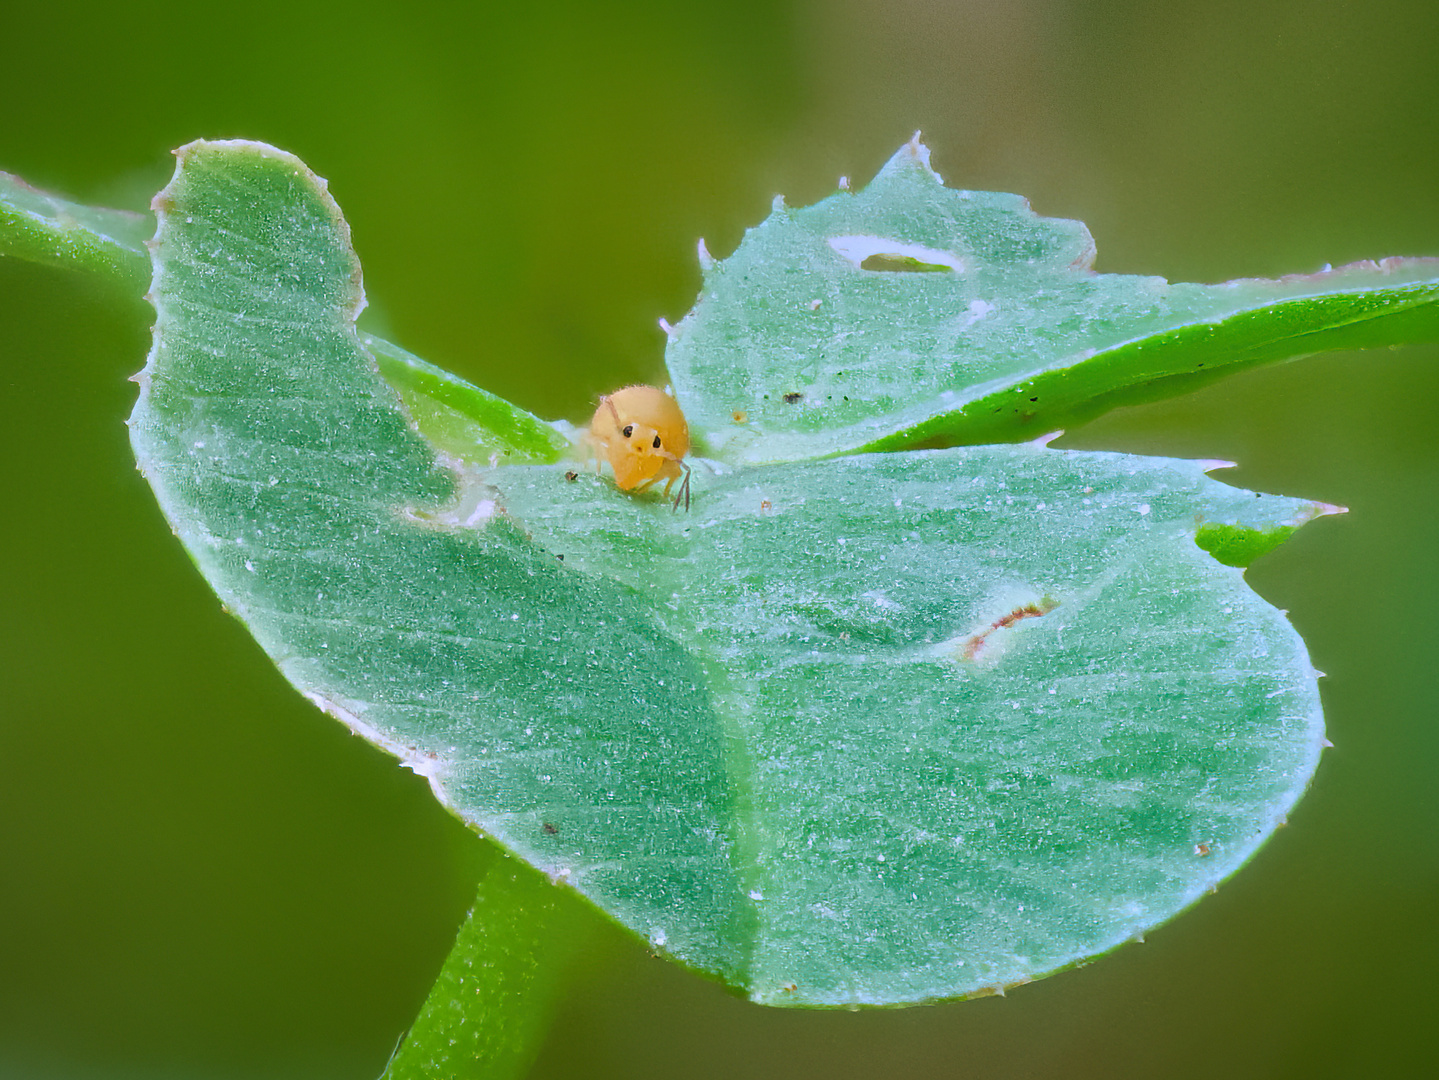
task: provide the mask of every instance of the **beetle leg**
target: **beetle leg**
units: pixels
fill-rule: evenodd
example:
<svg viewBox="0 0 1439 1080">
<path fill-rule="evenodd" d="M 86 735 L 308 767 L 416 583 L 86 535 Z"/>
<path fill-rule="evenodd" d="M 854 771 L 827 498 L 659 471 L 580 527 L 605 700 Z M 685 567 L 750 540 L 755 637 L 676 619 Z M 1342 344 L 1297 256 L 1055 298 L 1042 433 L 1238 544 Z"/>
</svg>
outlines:
<svg viewBox="0 0 1439 1080">
<path fill-rule="evenodd" d="M 683 499 L 686 511 L 690 509 L 690 467 L 680 462 L 676 462 L 681 470 L 683 478 L 680 489 L 675 496 L 672 506 L 672 512 L 677 511 L 681 499 Z M 669 488 L 676 478 L 672 476 L 665 490 L 665 495 L 668 496 Z"/>
<path fill-rule="evenodd" d="M 673 454 L 666 451 L 662 454 L 667 460 L 663 470 L 667 475 L 667 481 L 663 493 L 663 498 L 668 498 L 671 488 L 676 480 L 682 479 L 681 486 L 672 503 L 672 512 L 677 510 L 682 498 L 687 512 L 690 505 L 690 467 Z M 654 480 L 659 478 L 658 473 Z"/>
</svg>

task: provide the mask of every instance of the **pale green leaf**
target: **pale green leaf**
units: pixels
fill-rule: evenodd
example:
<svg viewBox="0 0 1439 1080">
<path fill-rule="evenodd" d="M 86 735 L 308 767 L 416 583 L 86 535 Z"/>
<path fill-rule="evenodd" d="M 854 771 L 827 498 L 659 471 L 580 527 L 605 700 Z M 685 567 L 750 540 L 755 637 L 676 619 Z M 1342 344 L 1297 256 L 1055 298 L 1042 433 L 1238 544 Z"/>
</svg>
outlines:
<svg viewBox="0 0 1439 1080">
<path fill-rule="evenodd" d="M 1205 477 L 1201 464 L 1015 446 L 879 455 L 726 471 L 697 464 L 691 514 L 558 465 L 436 464 L 353 330 L 360 279 L 340 212 L 300 161 L 258 144 L 192 144 L 162 202 L 155 260 L 156 339 L 131 427 L 137 454 L 181 540 L 226 603 L 309 698 L 422 773 L 454 812 L 671 955 L 772 1004 L 888 1004 L 972 994 L 1030 979 L 1110 948 L 1180 910 L 1252 855 L 1306 785 L 1323 737 L 1313 670 L 1288 622 L 1194 543 L 1201 525 L 1267 540 L 1330 508 L 1232 489 Z"/>
</svg>

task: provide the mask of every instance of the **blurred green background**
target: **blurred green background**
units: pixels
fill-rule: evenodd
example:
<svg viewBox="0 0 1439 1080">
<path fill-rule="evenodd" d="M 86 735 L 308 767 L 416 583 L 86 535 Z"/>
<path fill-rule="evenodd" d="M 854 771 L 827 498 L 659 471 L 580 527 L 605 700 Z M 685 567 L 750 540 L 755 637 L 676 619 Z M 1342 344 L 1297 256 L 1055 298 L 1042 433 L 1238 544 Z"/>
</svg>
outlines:
<svg viewBox="0 0 1439 1080">
<path fill-rule="evenodd" d="M 0 167 L 83 200 L 140 208 L 170 174 L 169 149 L 198 136 L 261 138 L 296 152 L 330 180 L 364 259 L 371 328 L 542 415 L 582 419 L 597 393 L 661 373 L 660 317 L 681 318 L 699 287 L 695 240 L 725 255 L 780 191 L 796 206 L 826 195 L 842 173 L 862 182 L 918 127 L 951 185 L 1023 193 L 1044 214 L 1085 219 L 1098 240 L 1100 269 L 1203 281 L 1294 272 L 1385 254 L 1439 254 L 1439 6 L 1428 0 L 1149 3 L 1142 0 L 463 4 L 83 4 L 13 5 L 0 32 Z M 164 525 L 131 460 L 123 424 L 146 346 L 147 308 L 76 275 L 0 260 L 0 396 L 6 469 L 0 589 L 0 1078 L 373 1078 L 421 1003 L 467 905 L 486 849 L 434 803 L 423 783 L 302 702 L 213 598 Z M 1109 958 L 993 1000 L 865 1014 L 764 1011 L 656 959 L 615 930 L 578 977 L 535 1078 L 1335 1077 L 1428 1074 L 1439 1055 L 1439 823 L 1435 710 L 1439 348 L 1320 357 L 1235 378 L 1194 397 L 1112 415 L 1067 437 L 1065 445 L 1235 459 L 1231 482 L 1348 505 L 1252 568 L 1248 580 L 1295 621 L 1322 670 L 1332 740 L 1310 796 L 1251 866 L 1198 908 Z"/>
</svg>

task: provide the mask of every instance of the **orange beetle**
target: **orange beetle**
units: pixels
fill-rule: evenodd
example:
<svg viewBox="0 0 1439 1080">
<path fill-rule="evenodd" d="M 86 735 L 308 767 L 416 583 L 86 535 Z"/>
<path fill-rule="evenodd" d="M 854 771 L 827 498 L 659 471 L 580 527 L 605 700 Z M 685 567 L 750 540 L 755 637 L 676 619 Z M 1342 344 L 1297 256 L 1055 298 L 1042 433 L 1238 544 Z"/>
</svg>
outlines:
<svg viewBox="0 0 1439 1080">
<path fill-rule="evenodd" d="M 643 491 L 660 480 L 665 480 L 664 496 L 668 497 L 675 480 L 683 481 L 671 507 L 676 510 L 681 500 L 689 508 L 690 467 L 682 461 L 691 448 L 687 423 L 676 401 L 661 389 L 645 385 L 631 385 L 602 397 L 591 421 L 587 438 L 598 468 L 600 459 L 608 462 L 613 470 L 617 487 L 624 491 Z"/>
</svg>

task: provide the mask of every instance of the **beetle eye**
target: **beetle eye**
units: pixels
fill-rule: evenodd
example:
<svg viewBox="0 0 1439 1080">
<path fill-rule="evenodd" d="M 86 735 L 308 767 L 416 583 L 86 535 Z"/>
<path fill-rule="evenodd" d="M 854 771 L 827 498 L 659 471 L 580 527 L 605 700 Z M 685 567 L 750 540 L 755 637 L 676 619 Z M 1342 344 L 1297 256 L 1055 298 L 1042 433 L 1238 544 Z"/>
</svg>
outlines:
<svg viewBox="0 0 1439 1080">
<path fill-rule="evenodd" d="M 623 437 L 628 438 L 633 435 L 633 425 L 626 425 L 622 430 Z"/>
<path fill-rule="evenodd" d="M 656 435 L 653 441 L 653 448 L 658 449 L 661 447 L 661 441 L 660 436 Z"/>
</svg>

